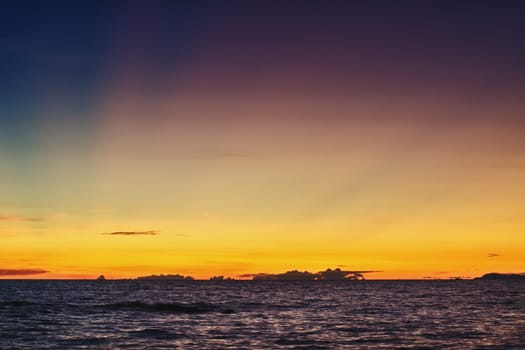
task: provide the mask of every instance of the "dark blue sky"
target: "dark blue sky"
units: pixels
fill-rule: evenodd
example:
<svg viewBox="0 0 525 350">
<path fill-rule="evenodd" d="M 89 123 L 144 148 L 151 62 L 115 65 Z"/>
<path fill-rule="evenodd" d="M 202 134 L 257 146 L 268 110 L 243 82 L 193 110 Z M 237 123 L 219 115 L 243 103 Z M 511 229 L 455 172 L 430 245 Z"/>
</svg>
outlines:
<svg viewBox="0 0 525 350">
<path fill-rule="evenodd" d="M 87 2 L 65 1 L 3 1 L 0 16 L 0 126 L 21 128 L 37 119 L 54 117 L 41 112 L 42 104 L 58 104 L 80 123 L 89 119 L 103 89 L 119 69 L 133 75 L 129 84 L 146 88 L 153 97 L 170 91 L 173 80 L 180 76 L 180 84 L 186 84 L 183 78 L 188 69 L 197 70 L 203 77 L 195 87 L 189 81 L 186 88 L 217 95 L 266 91 L 283 95 L 330 95 L 366 94 L 391 95 L 402 94 L 459 95 L 467 99 L 490 98 L 521 98 L 525 87 L 525 42 L 524 6 L 522 1 L 290 1 L 283 2 L 205 1 L 174 2 L 170 1 L 97 1 Z"/>
</svg>

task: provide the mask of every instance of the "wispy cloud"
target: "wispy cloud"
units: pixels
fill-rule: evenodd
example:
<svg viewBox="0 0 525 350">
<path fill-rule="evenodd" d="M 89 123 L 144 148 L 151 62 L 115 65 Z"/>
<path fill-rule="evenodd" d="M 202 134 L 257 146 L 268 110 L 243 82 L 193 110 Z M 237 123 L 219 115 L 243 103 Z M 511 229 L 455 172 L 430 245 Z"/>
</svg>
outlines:
<svg viewBox="0 0 525 350">
<path fill-rule="evenodd" d="M 486 256 L 489 258 L 499 257 L 502 255 L 495 253 L 490 253 Z"/>
<path fill-rule="evenodd" d="M 159 231 L 155 230 L 152 230 L 148 231 L 119 231 L 102 233 L 100 234 L 109 235 L 121 235 L 125 236 L 138 235 L 158 235 L 159 233 Z"/>
<path fill-rule="evenodd" d="M 28 275 L 43 274 L 49 272 L 49 271 L 42 269 L 0 269 L 0 276 L 17 276 Z"/>
<path fill-rule="evenodd" d="M 184 155 L 184 157 L 190 159 L 213 160 L 225 160 L 232 159 L 230 160 L 240 159 L 238 160 L 247 159 L 245 160 L 252 159 L 258 159 L 265 158 L 264 155 L 245 152 L 225 151 L 221 151 L 204 150 L 198 151 L 193 153 Z"/>
<path fill-rule="evenodd" d="M 22 222 L 36 222 L 43 221 L 46 219 L 39 217 L 28 217 L 16 215 L 0 215 L 0 221 Z"/>
</svg>

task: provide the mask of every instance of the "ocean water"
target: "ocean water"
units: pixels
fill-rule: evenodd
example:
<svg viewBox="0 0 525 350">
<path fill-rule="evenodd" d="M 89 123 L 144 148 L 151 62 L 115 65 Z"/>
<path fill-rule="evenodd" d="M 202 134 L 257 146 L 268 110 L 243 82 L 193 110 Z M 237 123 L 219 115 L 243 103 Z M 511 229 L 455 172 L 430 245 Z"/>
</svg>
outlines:
<svg viewBox="0 0 525 350">
<path fill-rule="evenodd" d="M 0 281 L 0 349 L 297 349 L 525 349 L 525 283 L 504 281 L 374 281 L 352 282 L 260 282 L 238 281 L 227 282 L 123 281 Z"/>
</svg>

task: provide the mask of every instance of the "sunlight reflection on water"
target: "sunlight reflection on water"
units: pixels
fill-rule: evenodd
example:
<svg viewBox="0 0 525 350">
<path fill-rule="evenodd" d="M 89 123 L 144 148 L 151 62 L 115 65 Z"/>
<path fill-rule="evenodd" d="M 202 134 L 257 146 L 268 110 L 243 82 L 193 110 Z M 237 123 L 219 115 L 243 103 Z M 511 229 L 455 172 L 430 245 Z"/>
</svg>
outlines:
<svg viewBox="0 0 525 350">
<path fill-rule="evenodd" d="M 186 349 L 240 349 L 283 348 L 290 349 L 429 348 L 478 349 L 525 348 L 525 283 L 498 281 L 375 281 L 353 282 L 232 282 L 108 281 L 104 282 L 82 281 L 0 281 L 0 349 L 71 348 L 115 349 L 126 348 L 168 349 L 178 347 Z"/>
</svg>

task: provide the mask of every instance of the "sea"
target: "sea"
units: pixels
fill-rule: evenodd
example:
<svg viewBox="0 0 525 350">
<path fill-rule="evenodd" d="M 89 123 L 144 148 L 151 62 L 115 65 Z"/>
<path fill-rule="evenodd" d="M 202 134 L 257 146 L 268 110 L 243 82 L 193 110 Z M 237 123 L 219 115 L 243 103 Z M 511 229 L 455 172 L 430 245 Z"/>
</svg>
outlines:
<svg viewBox="0 0 525 350">
<path fill-rule="evenodd" d="M 304 282 L 258 281 L 60 281 L 0 280 L 0 349 L 326 349 L 525 349 L 525 283 L 518 281 L 459 280 L 455 281 L 310 281 Z"/>
</svg>

